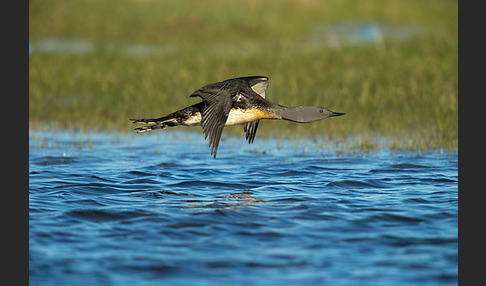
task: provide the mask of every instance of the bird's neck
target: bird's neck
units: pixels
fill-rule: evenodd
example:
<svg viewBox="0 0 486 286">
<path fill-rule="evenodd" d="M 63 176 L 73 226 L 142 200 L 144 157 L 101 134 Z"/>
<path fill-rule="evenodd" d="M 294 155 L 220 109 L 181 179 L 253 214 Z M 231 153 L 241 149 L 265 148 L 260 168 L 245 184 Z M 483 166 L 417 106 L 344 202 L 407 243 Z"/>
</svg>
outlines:
<svg viewBox="0 0 486 286">
<path fill-rule="evenodd" d="M 278 119 L 282 119 L 301 123 L 309 122 L 306 118 L 306 111 L 312 107 L 302 106 L 289 106 L 277 104 L 273 104 L 275 105 L 272 108 L 273 113 L 274 113 Z"/>
</svg>

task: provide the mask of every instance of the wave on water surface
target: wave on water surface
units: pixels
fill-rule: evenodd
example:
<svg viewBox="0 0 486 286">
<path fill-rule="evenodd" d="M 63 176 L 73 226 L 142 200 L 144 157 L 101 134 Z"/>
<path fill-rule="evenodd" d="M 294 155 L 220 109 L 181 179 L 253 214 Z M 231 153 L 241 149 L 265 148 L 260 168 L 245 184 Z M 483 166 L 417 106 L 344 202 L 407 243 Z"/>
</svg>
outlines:
<svg viewBox="0 0 486 286">
<path fill-rule="evenodd" d="M 325 152 L 310 148 L 311 142 L 279 142 L 275 139 L 257 139 L 253 145 L 246 144 L 242 138 L 226 138 L 216 160 L 211 157 L 207 145 L 199 133 L 165 132 L 147 136 L 127 136 L 122 139 L 118 135 L 102 133 L 31 132 L 29 154 L 29 279 L 32 284 L 99 285 L 124 285 L 143 284 L 192 285 L 204 282 L 213 285 L 323 284 L 396 285 L 457 285 L 458 199 L 457 153 L 434 153 L 416 154 L 383 150 L 371 155 L 336 154 L 329 150 Z M 72 143 L 90 139 L 81 149 Z M 36 140 L 55 143 L 43 147 Z"/>
</svg>

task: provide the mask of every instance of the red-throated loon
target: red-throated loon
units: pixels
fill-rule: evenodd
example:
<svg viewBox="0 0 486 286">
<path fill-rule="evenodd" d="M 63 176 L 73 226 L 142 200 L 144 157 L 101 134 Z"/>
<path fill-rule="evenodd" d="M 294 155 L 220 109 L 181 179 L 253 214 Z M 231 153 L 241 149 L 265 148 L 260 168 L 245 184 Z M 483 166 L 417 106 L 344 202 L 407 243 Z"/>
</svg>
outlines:
<svg viewBox="0 0 486 286">
<path fill-rule="evenodd" d="M 330 117 L 343 115 L 346 113 L 334 112 L 323 107 L 313 106 L 287 106 L 273 103 L 265 99 L 265 92 L 268 86 L 268 77 L 262 76 L 250 76 L 234 78 L 206 85 L 193 92 L 190 97 L 200 96 L 203 101 L 159 118 L 151 119 L 129 119 L 136 123 L 150 124 L 135 129 L 139 133 L 157 129 L 163 129 L 180 125 L 186 126 L 201 125 L 206 139 L 209 135 L 209 145 L 211 149 L 211 153 L 215 159 L 223 127 L 229 125 L 244 124 L 244 130 L 249 143 L 253 143 L 260 119 L 282 119 L 300 123 L 305 123 L 323 119 Z"/>
</svg>

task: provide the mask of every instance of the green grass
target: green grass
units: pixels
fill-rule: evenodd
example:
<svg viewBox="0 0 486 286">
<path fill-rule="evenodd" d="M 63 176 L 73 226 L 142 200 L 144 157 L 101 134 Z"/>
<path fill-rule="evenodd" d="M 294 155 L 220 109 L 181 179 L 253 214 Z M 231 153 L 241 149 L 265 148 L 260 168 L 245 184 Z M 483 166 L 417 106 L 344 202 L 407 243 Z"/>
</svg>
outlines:
<svg viewBox="0 0 486 286">
<path fill-rule="evenodd" d="M 62 128 L 92 130 L 118 130 L 129 133 L 134 126 L 127 119 L 141 117 L 158 117 L 197 102 L 196 98 L 188 98 L 191 92 L 206 84 L 237 76 L 266 75 L 271 79 L 267 95 L 269 100 L 288 105 L 322 105 L 335 111 L 346 112 L 344 116 L 306 124 L 267 120 L 260 124 L 258 136 L 296 136 L 324 134 L 339 141 L 357 135 L 367 138 L 361 148 L 377 148 L 374 136 L 385 136 L 393 139 L 392 147 L 398 149 L 424 150 L 441 148 L 456 150 L 458 145 L 458 34 L 457 1 L 311 1 L 242 1 L 163 1 L 137 0 L 127 1 L 94 0 L 46 1 L 29 1 L 29 38 L 31 43 L 54 39 L 66 41 L 84 41 L 95 44 L 95 52 L 75 54 L 49 53 L 31 53 L 29 60 L 29 128 Z M 389 26 L 412 27 L 419 31 L 418 35 L 408 39 L 383 41 L 359 45 L 344 45 L 338 48 L 328 47 L 319 36 L 319 29 L 334 22 L 373 21 Z M 160 53 L 145 55 L 125 53 L 124 48 L 133 43 L 167 50 Z M 243 134 L 242 127 L 225 128 L 225 134 Z"/>
</svg>

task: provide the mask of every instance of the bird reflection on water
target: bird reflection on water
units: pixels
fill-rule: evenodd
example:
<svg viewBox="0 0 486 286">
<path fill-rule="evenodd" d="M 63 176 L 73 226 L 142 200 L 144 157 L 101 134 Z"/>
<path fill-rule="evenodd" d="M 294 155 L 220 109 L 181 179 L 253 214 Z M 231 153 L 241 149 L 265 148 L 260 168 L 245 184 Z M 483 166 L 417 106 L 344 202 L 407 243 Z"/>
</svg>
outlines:
<svg viewBox="0 0 486 286">
<path fill-rule="evenodd" d="M 208 200 L 196 199 L 188 199 L 184 201 L 187 206 L 198 208 L 218 208 L 222 207 L 243 206 L 250 206 L 255 203 L 267 203 L 273 200 L 263 200 L 253 196 L 254 193 L 250 190 L 245 190 L 241 192 L 232 193 L 225 195 L 218 195 L 213 198 Z M 181 192 L 163 191 L 157 191 L 155 192 L 147 192 L 131 195 L 134 197 L 162 199 L 170 199 L 170 196 L 191 197 L 200 197 L 194 194 Z"/>
</svg>

